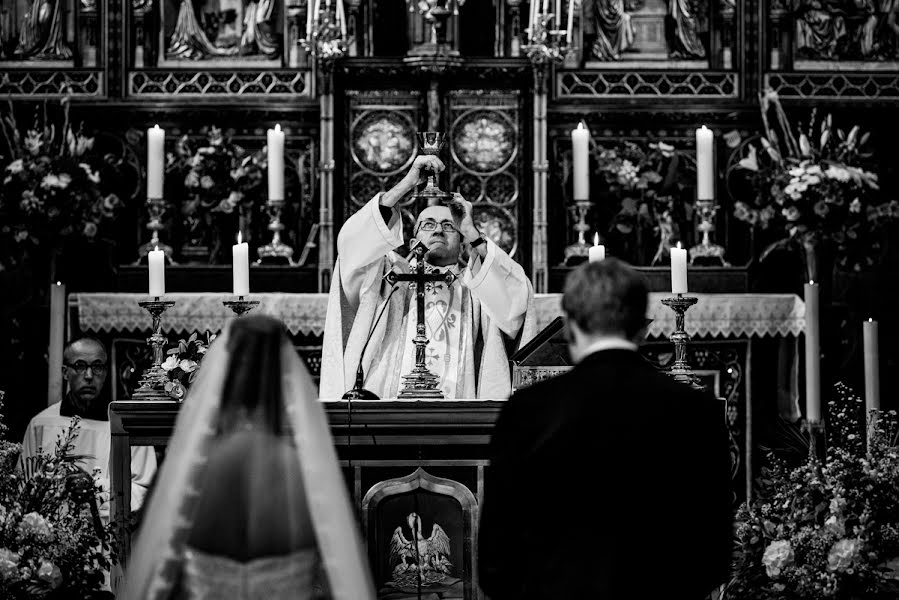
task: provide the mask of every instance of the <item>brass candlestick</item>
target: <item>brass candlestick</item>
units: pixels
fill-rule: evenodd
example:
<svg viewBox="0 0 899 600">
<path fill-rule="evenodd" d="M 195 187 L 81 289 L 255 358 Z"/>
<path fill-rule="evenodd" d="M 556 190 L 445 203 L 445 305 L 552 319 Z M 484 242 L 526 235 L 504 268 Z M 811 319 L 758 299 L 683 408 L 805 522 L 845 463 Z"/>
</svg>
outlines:
<svg viewBox="0 0 899 600">
<path fill-rule="evenodd" d="M 285 228 L 281 220 L 281 215 L 285 202 L 283 199 L 270 199 L 266 202 L 270 220 L 268 228 L 273 234 L 272 241 L 258 249 L 258 257 L 257 264 L 268 262 L 284 264 L 285 263 L 291 266 L 296 266 L 293 257 L 294 250 L 282 241 L 280 235 Z"/>
<path fill-rule="evenodd" d="M 168 401 L 172 399 L 164 388 L 167 378 L 166 374 L 162 367 L 164 348 L 167 340 L 162 333 L 161 324 L 161 315 L 169 308 L 175 305 L 175 301 L 161 301 L 158 297 L 151 301 L 144 301 L 137 303 L 152 315 L 152 335 L 146 340 L 152 349 L 152 366 L 146 369 L 138 383 L 138 388 L 131 397 L 135 400 L 150 401 Z"/>
<path fill-rule="evenodd" d="M 700 243 L 690 248 L 689 253 L 691 266 L 699 260 L 699 264 L 715 263 L 724 267 L 731 266 L 725 259 L 725 251 L 723 247 L 712 242 L 711 234 L 715 229 L 714 219 L 719 207 L 714 199 L 699 199 L 694 202 L 695 211 L 699 219 L 697 230 L 703 235 Z"/>
<path fill-rule="evenodd" d="M 446 134 L 441 132 L 426 131 L 428 132 L 417 132 L 421 154 L 438 156 L 445 145 L 446 141 Z M 445 192 L 440 189 L 437 182 L 437 172 L 432 172 L 428 177 L 427 183 L 424 189 L 416 194 L 417 198 L 426 198 L 429 206 L 436 204 L 440 201 L 445 201 L 453 196 L 449 193 Z"/>
<path fill-rule="evenodd" d="M 245 300 L 243 296 L 239 296 L 237 300 L 229 300 L 223 301 L 223 305 L 232 310 L 238 318 L 242 316 L 260 304 L 259 300 Z"/>
<path fill-rule="evenodd" d="M 163 251 L 166 258 L 171 264 L 176 264 L 172 257 L 173 250 L 171 246 L 164 243 L 160 240 L 159 233 L 165 227 L 162 221 L 162 217 L 166 211 L 166 204 L 163 198 L 147 198 L 146 203 L 149 216 L 149 220 L 146 227 L 151 233 L 151 240 L 138 248 L 138 257 L 135 265 L 140 264 L 143 259 L 148 256 L 149 252 L 157 249 Z"/>
<path fill-rule="evenodd" d="M 577 222 L 572 226 L 577 235 L 577 241 L 565 248 L 564 255 L 564 265 L 571 265 L 586 260 L 589 256 L 589 247 L 586 242 L 586 233 L 590 230 L 590 226 L 586 222 L 587 214 L 593 203 L 589 200 L 576 200 L 573 207 L 573 212 L 575 213 Z"/>
<path fill-rule="evenodd" d="M 675 313 L 675 330 L 669 338 L 675 347 L 675 361 L 669 371 L 676 381 L 690 385 L 698 390 L 704 387 L 697 380 L 687 359 L 687 346 L 691 337 L 685 332 L 685 313 L 690 307 L 698 302 L 698 298 L 685 296 L 678 293 L 676 297 L 663 298 L 662 303 L 672 309 Z"/>
</svg>

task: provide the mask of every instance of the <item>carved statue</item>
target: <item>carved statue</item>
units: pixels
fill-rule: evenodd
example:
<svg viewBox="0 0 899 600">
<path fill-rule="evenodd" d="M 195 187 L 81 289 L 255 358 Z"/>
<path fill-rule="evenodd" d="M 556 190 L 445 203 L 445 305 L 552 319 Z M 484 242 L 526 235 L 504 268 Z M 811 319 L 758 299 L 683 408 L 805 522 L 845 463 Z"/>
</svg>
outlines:
<svg viewBox="0 0 899 600">
<path fill-rule="evenodd" d="M 23 19 L 18 44 L 14 52 L 14 56 L 19 59 L 52 60 L 69 60 L 72 56 L 72 52 L 65 38 L 65 20 L 63 12 L 63 0 L 33 0 L 30 8 Z"/>
<path fill-rule="evenodd" d="M 272 21 L 274 4 L 273 0 L 250 0 L 245 8 L 244 19 L 244 30 L 240 45 L 240 51 L 241 55 L 252 54 L 261 54 L 268 57 L 277 57 L 279 50 L 278 45 L 272 38 L 269 32 L 273 27 Z"/>
<path fill-rule="evenodd" d="M 630 15 L 627 11 L 624 0 L 586 0 L 583 7 L 583 30 L 585 37 L 592 39 L 591 53 L 593 58 L 603 61 L 609 61 L 618 60 L 623 52 L 633 45 L 635 38 L 635 34 Z"/>
<path fill-rule="evenodd" d="M 191 0 L 181 0 L 175 29 L 170 39 L 167 54 L 168 58 L 198 60 L 203 60 L 211 57 L 230 56 L 236 55 L 238 51 L 237 46 L 225 47 L 219 47 L 212 43 L 199 23 Z"/>
<path fill-rule="evenodd" d="M 899 0 L 855 0 L 857 5 L 861 3 L 860 9 L 867 15 L 856 36 L 859 52 L 863 58 L 892 58 L 896 56 L 899 48 L 899 24 L 897 24 L 897 14 L 899 14 Z"/>
<path fill-rule="evenodd" d="M 703 11 L 707 10 L 708 4 L 695 0 L 669 0 L 668 15 L 666 26 L 669 52 L 669 57 L 677 59 L 684 59 L 705 58 L 706 54 L 705 46 L 699 38 L 699 34 L 702 29 L 701 23 L 707 19 Z"/>
<path fill-rule="evenodd" d="M 820 0 L 795 0 L 793 10 L 796 17 L 796 25 L 795 46 L 798 53 L 807 57 L 831 59 L 838 58 L 838 47 L 844 43 L 847 35 L 847 28 L 842 12 L 825 4 Z"/>
</svg>

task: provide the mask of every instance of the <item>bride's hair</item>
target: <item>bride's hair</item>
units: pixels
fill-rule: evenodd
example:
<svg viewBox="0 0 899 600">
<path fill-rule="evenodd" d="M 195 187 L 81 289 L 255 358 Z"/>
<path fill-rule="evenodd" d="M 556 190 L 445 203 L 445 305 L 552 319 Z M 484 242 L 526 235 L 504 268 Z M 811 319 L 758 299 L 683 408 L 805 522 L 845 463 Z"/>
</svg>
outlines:
<svg viewBox="0 0 899 600">
<path fill-rule="evenodd" d="M 282 372 L 281 352 L 284 345 L 289 343 L 282 323 L 276 319 L 262 315 L 240 317 L 231 324 L 227 345 L 230 361 L 223 389 L 218 431 L 221 435 L 250 424 L 275 433 L 282 433 L 286 422 L 282 398 Z"/>
</svg>

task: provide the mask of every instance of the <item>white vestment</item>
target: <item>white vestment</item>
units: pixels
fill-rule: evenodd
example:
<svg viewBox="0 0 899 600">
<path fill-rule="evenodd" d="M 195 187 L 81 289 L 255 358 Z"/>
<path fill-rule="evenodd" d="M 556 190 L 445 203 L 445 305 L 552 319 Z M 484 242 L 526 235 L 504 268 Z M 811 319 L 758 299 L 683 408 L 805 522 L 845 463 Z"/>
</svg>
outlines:
<svg viewBox="0 0 899 600">
<path fill-rule="evenodd" d="M 76 464 L 92 476 L 95 469 L 99 469 L 99 482 L 102 489 L 101 497 L 103 501 L 98 510 L 105 525 L 109 519 L 109 486 L 111 433 L 109 422 L 81 418 L 72 454 L 85 456 Z M 58 438 L 70 426 L 72 417 L 60 416 L 60 402 L 55 402 L 32 418 L 25 432 L 21 460 L 25 473 L 29 475 L 29 458 L 34 457 L 40 448 L 46 454 L 54 454 Z M 153 447 L 132 447 L 131 452 L 131 510 L 135 511 L 140 508 L 155 473 L 157 465 L 155 453 Z"/>
<path fill-rule="evenodd" d="M 323 343 L 320 391 L 321 399 L 338 399 L 353 386 L 363 349 L 371 331 L 371 338 L 362 361 L 365 388 L 384 398 L 396 398 L 406 375 L 415 364 L 413 338 L 417 321 L 415 291 L 405 282 L 397 284 L 398 290 L 391 295 L 391 287 L 382 278 L 387 272 L 410 273 L 410 262 L 392 250 L 405 245 L 399 211 L 394 207 L 389 223 L 385 223 L 379 203 L 380 195 L 376 196 L 345 222 L 338 237 L 338 255 L 332 280 Z M 533 337 L 536 325 L 532 287 L 521 266 L 488 239 L 484 259 L 473 251 L 465 269 L 449 268 L 460 276 L 450 287 L 440 283 L 426 286 L 427 361 L 429 370 L 438 375 L 446 399 L 506 399 L 511 391 L 509 354 Z M 371 329 L 386 302 L 390 302 L 376 327 Z"/>
</svg>

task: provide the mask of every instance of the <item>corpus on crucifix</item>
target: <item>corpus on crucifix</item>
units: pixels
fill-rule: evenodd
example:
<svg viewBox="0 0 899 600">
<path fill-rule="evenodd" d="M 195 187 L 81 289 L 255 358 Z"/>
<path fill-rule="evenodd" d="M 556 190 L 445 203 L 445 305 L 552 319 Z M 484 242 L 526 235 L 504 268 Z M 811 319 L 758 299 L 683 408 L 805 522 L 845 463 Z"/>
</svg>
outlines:
<svg viewBox="0 0 899 600">
<path fill-rule="evenodd" d="M 347 390 L 364 388 L 380 399 L 403 397 L 458 399 L 506 398 L 512 389 L 508 356 L 534 335 L 533 289 L 521 266 L 492 241 L 484 237 L 473 223 L 472 204 L 456 193 L 433 201 L 418 214 L 411 243 L 404 239 L 398 203 L 427 180 L 427 173 L 438 175 L 445 166 L 435 154 L 418 155 L 406 176 L 393 188 L 377 195 L 345 222 L 338 236 L 338 255 L 334 269 L 324 334 L 320 394 L 323 399 L 340 399 Z"/>
</svg>

